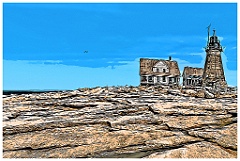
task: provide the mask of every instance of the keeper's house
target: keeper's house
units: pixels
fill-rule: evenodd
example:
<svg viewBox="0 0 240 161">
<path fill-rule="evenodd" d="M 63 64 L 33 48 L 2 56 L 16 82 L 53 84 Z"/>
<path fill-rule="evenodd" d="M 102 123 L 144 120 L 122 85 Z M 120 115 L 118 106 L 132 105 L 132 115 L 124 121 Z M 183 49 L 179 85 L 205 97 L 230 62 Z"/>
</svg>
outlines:
<svg viewBox="0 0 240 161">
<path fill-rule="evenodd" d="M 143 85 L 168 85 L 166 86 L 175 85 L 179 85 L 180 77 L 180 69 L 179 71 L 178 63 L 175 61 L 171 60 L 171 57 L 169 57 L 169 60 L 158 59 L 154 59 L 140 58 L 140 84 Z"/>
</svg>

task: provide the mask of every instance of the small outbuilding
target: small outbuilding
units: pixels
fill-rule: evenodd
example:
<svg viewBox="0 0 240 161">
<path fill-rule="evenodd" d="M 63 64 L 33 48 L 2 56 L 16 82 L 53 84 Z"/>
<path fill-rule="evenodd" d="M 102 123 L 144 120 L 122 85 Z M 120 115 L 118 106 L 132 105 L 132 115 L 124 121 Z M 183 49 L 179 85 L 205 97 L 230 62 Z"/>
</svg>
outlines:
<svg viewBox="0 0 240 161">
<path fill-rule="evenodd" d="M 203 68 L 187 67 L 189 66 L 185 67 L 184 66 L 184 70 L 182 75 L 183 79 L 183 87 L 188 88 L 192 88 L 201 87 L 202 85 Z"/>
</svg>

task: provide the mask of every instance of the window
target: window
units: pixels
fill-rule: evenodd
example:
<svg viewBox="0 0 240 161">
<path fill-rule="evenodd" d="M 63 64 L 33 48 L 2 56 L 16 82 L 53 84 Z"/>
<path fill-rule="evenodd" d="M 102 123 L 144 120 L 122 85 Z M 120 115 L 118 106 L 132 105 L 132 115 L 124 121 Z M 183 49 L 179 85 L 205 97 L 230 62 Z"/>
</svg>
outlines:
<svg viewBox="0 0 240 161">
<path fill-rule="evenodd" d="M 159 72 L 160 71 L 159 68 L 154 67 L 153 70 L 153 72 Z"/>
<path fill-rule="evenodd" d="M 152 82 L 153 81 L 152 76 L 149 76 L 148 79 L 149 82 Z"/>
<path fill-rule="evenodd" d="M 160 82 L 160 76 L 157 76 L 157 82 Z"/>
<path fill-rule="evenodd" d="M 146 82 L 147 81 L 146 76 L 142 76 L 141 78 L 143 79 L 140 79 L 144 82 Z"/>
<path fill-rule="evenodd" d="M 163 73 L 167 72 L 166 71 L 166 69 L 163 69 Z"/>
<path fill-rule="evenodd" d="M 163 76 L 163 82 L 166 82 L 166 78 L 167 77 Z"/>
<path fill-rule="evenodd" d="M 172 78 L 172 82 L 176 82 L 176 78 L 174 78 L 176 77 Z"/>
</svg>

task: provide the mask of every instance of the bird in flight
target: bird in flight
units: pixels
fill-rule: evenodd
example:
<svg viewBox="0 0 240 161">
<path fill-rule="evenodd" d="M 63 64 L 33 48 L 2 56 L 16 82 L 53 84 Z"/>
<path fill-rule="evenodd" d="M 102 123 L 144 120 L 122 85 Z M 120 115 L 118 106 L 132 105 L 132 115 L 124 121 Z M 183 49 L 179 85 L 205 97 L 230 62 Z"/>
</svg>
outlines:
<svg viewBox="0 0 240 161">
<path fill-rule="evenodd" d="M 88 53 L 88 51 L 84 51 L 84 53 Z"/>
</svg>

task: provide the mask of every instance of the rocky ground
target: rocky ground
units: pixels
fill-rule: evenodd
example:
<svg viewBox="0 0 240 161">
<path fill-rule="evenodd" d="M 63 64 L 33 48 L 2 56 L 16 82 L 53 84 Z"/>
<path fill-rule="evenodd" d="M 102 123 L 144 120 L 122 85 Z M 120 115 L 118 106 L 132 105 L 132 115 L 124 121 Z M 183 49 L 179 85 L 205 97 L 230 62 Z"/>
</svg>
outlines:
<svg viewBox="0 0 240 161">
<path fill-rule="evenodd" d="M 99 87 L 88 89 L 88 88 L 69 91 L 39 93 L 33 94 L 9 95 L 3 97 L 3 158 L 111 158 L 237 158 L 237 100 L 236 95 L 226 96 L 219 98 L 202 98 L 191 90 L 185 91 L 176 90 L 135 87 Z"/>
</svg>

